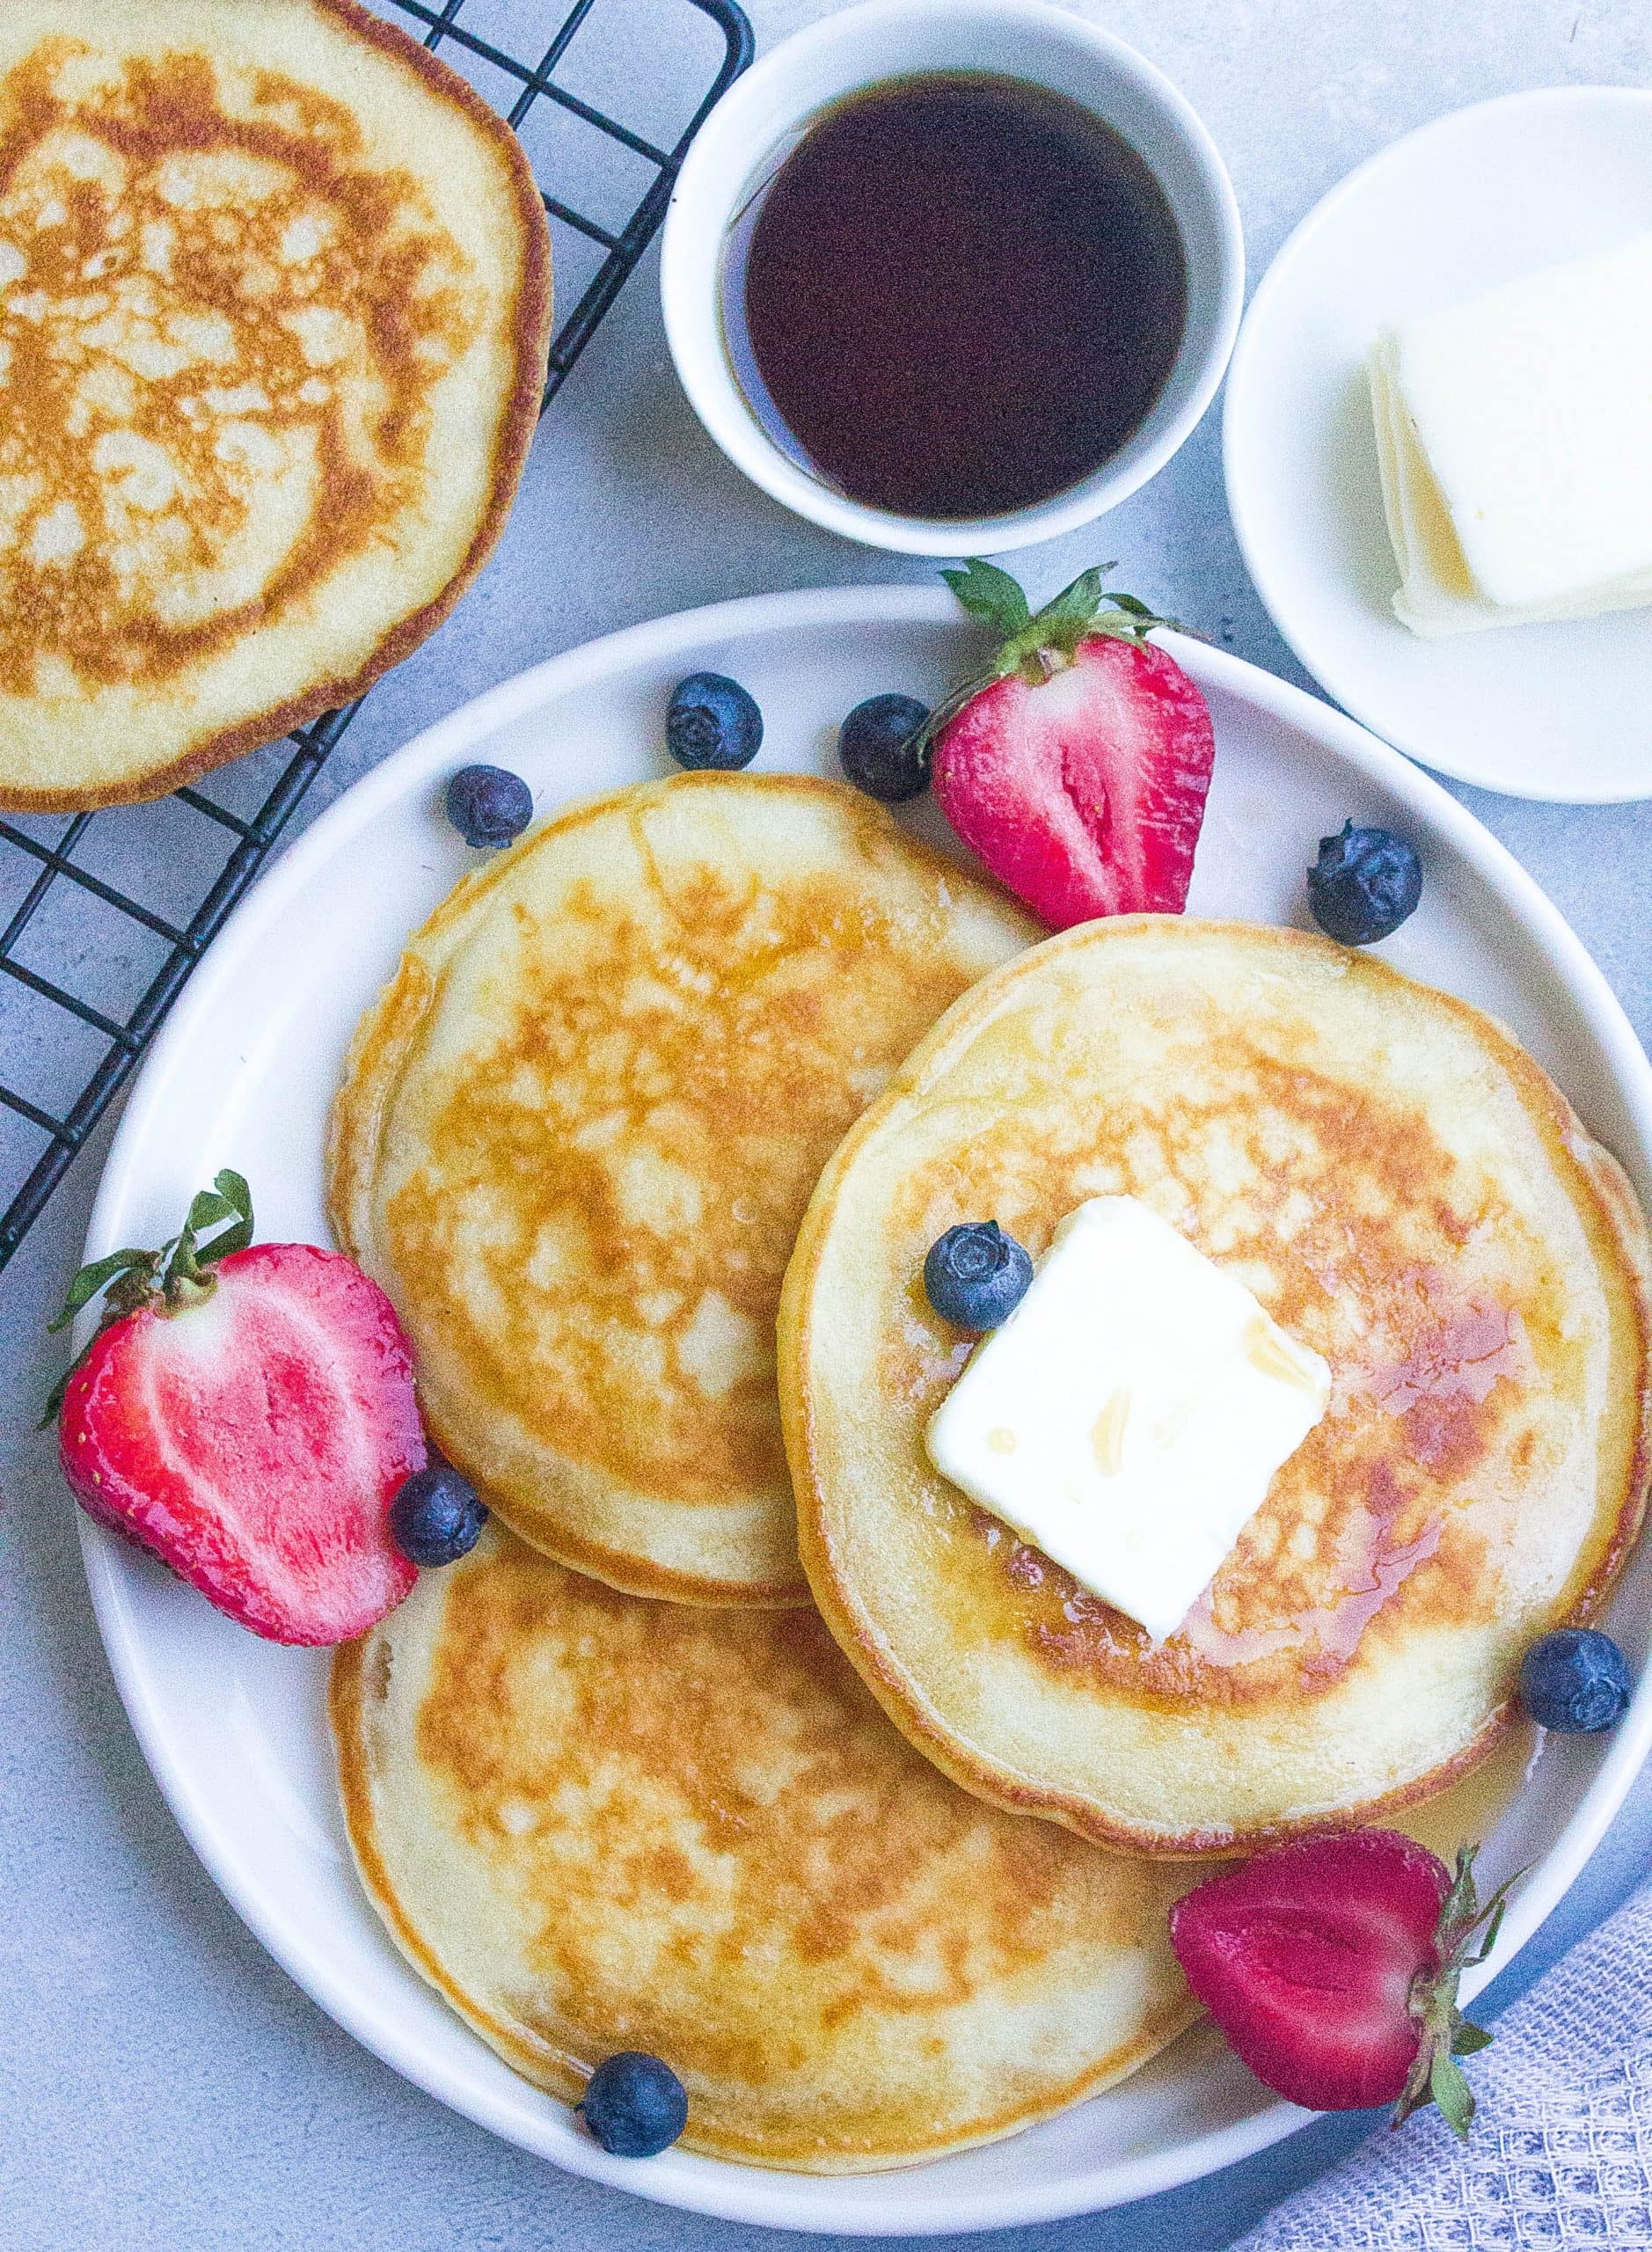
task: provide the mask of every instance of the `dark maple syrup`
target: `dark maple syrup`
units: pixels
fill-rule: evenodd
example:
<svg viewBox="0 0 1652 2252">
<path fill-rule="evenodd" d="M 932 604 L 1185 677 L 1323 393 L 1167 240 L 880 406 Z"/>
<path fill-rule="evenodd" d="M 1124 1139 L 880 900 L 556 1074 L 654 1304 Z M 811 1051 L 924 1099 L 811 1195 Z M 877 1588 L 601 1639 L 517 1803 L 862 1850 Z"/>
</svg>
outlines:
<svg viewBox="0 0 1652 2252">
<path fill-rule="evenodd" d="M 947 72 L 889 80 L 846 98 L 815 121 L 752 198 L 732 232 L 722 286 L 725 334 L 741 386 L 777 443 L 848 497 L 895 513 L 941 520 L 1003 514 L 1049 499 L 1098 469 L 1137 430 L 1162 389 L 1181 346 L 1187 310 L 1187 264 L 1173 210 L 1148 164 L 1122 137 L 1071 98 L 1005 76 Z"/>
</svg>

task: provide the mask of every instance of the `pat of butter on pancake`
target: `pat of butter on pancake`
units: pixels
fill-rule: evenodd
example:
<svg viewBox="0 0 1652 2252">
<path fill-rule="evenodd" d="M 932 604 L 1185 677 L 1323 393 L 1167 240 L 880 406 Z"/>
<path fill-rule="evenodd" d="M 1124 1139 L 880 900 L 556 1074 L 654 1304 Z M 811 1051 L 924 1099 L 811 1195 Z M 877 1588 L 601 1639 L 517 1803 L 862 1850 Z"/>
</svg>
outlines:
<svg viewBox="0 0 1652 2252">
<path fill-rule="evenodd" d="M 1091 1198 L 1064 1218 L 1020 1307 L 983 1342 L 927 1428 L 926 1446 L 937 1470 L 1159 1640 L 1178 1628 L 1265 1499 L 1273 1476 L 1322 1417 L 1329 1394 L 1329 1370 L 1322 1356 L 1289 1337 L 1237 1276 L 1216 1264 L 1144 1203 L 1129 1195 Z"/>
<path fill-rule="evenodd" d="M 1371 349 L 1369 370 L 1385 508 L 1401 583 L 1393 605 L 1401 622 L 1427 639 L 1496 625 L 1578 618 L 1652 603 L 1652 232 L 1385 331 Z"/>
</svg>

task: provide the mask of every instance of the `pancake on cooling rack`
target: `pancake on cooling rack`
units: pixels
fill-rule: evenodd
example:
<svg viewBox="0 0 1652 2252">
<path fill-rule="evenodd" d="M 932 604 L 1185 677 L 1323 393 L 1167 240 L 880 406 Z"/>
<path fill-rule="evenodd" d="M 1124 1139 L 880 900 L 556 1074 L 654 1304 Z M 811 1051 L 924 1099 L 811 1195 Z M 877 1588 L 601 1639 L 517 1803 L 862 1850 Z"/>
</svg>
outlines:
<svg viewBox="0 0 1652 2252">
<path fill-rule="evenodd" d="M 495 1526 L 464 1561 L 422 1579 L 406 1604 L 334 1660 L 332 1700 L 348 1831 L 369 1896 L 413 1963 L 516 2071 L 572 2102 L 596 2064 L 618 2049 L 639 2048 L 669 2062 L 689 2091 L 688 2148 L 776 2168 L 837 2173 L 898 2165 L 1000 2137 L 1106 2087 L 1163 2047 L 1195 2014 L 1168 1943 L 1166 1911 L 1185 1882 L 1173 1868 L 1105 1853 L 1048 1824 L 1010 1818 L 954 1788 L 891 1729 L 812 1611 L 735 1612 L 640 1600 L 561 1568 Z"/>
<path fill-rule="evenodd" d="M 1534 1636 L 1597 1606 L 1639 1528 L 1648 1472 L 1646 1228 L 1624 1177 L 1509 1033 L 1475 1010 L 1352 952 L 1293 932 L 1145 917 L 1085 926 L 1048 942 L 984 982 L 938 1025 L 825 1169 L 787 1277 L 780 1321 L 780 1382 L 806 1568 L 828 1623 L 898 1725 L 951 1775 L 990 1799 L 1151 1853 L 1203 1854 L 1385 1811 L 1426 1796 L 1484 1758 L 1509 1719 L 1521 1655 Z M 1329 1408 L 1266 1488 L 1266 1498 L 1181 1627 L 1155 1641 L 931 1466 L 925 1427 L 966 1365 L 970 1341 L 932 1312 L 921 1277 L 927 1249 L 952 1224 L 992 1217 L 1039 1258 L 1063 1217 L 1093 1197 L 1133 1196 L 1246 1286 L 1284 1333 L 1329 1364 Z"/>
<path fill-rule="evenodd" d="M 700 773 L 638 786 L 562 814 L 460 886 L 411 941 L 397 976 L 360 1027 L 333 1115 L 328 1205 L 340 1241 L 390 1294 L 413 1343 L 425 1420 L 438 1444 L 522 1534 L 552 1555 L 624 1588 L 696 1602 L 805 1602 L 775 1386 L 772 1337 L 779 1287 L 802 1213 L 825 1158 L 917 1039 L 969 984 L 1038 936 L 1019 909 L 908 837 L 884 810 L 842 785 L 796 778 Z"/>
<path fill-rule="evenodd" d="M 8 0 L 0 11 L 0 806 L 55 810 L 150 798 L 352 698 L 442 622 L 493 545 L 514 494 L 543 384 L 550 310 L 549 244 L 541 200 L 515 138 L 475 92 L 413 40 L 347 0 Z"/>
</svg>

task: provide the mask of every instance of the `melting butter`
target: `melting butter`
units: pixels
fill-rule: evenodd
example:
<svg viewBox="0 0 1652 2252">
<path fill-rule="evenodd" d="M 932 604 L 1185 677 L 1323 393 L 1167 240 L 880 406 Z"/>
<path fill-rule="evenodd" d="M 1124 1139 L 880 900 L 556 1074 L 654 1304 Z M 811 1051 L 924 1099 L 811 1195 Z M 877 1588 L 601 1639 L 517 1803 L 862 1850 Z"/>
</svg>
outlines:
<svg viewBox="0 0 1652 2252">
<path fill-rule="evenodd" d="M 1325 1360 L 1281 1329 L 1247 1287 L 1133 1196 L 1100 1196 L 1065 1217 L 1017 1312 L 979 1345 L 927 1428 L 927 1449 L 937 1470 L 1095 1592 L 1161 1639 L 1178 1627 L 1265 1498 L 1273 1476 L 1324 1415 L 1331 1381 Z"/>
</svg>

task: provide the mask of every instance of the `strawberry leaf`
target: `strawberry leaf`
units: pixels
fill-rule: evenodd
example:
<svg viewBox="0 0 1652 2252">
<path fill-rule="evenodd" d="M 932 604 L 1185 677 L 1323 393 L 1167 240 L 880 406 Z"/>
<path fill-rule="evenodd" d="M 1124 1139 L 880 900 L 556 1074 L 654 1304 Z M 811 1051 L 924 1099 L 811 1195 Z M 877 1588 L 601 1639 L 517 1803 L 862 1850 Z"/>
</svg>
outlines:
<svg viewBox="0 0 1652 2252">
<path fill-rule="evenodd" d="M 1437 1936 L 1443 1955 L 1449 1951 L 1459 1931 L 1471 1927 L 1479 1914 L 1473 1871 L 1478 1846 L 1465 1845 L 1458 1847 L 1451 1884 L 1443 1906 Z"/>
<path fill-rule="evenodd" d="M 1523 1868 L 1507 1880 L 1496 1891 L 1475 1920 L 1484 1925 L 1480 1945 L 1473 1955 L 1462 1956 L 1461 1968 L 1477 1967 L 1489 1957 L 1496 1943 L 1507 1910 L 1509 1891 L 1525 1872 Z"/>
<path fill-rule="evenodd" d="M 943 569 L 941 575 L 966 610 L 1005 640 L 1023 632 L 1033 620 L 1024 591 L 1013 576 L 980 558 L 971 558 L 961 569 Z"/>
<path fill-rule="evenodd" d="M 1431 2098 L 1458 2139 L 1466 2141 L 1476 2108 L 1474 2095 L 1464 2073 L 1449 2053 L 1441 2052 L 1435 2055 L 1431 2066 L 1429 2088 Z"/>
<path fill-rule="evenodd" d="M 250 1238 L 253 1215 L 250 1187 L 245 1177 L 232 1169 L 225 1167 L 215 1176 L 215 1188 L 247 1227 Z"/>
<path fill-rule="evenodd" d="M 1468 2021 L 1459 2022 L 1452 2036 L 1452 2053 L 1458 2056 L 1476 2053 L 1490 2044 L 1493 2037 L 1489 2032 Z"/>
<path fill-rule="evenodd" d="M 196 1232 L 225 1221 L 233 1221 L 240 1225 L 241 1218 L 238 1207 L 215 1189 L 200 1192 L 192 1203 L 186 1225 L 190 1231 Z"/>
<path fill-rule="evenodd" d="M 55 1334 L 68 1327 L 80 1310 L 119 1276 L 133 1269 L 151 1268 L 155 1259 L 154 1253 L 128 1247 L 81 1268 L 71 1282 L 62 1310 L 47 1325 L 48 1334 Z"/>
<path fill-rule="evenodd" d="M 1040 611 L 1031 623 L 1042 632 L 1043 644 L 1069 654 L 1090 627 L 1103 601 L 1105 573 L 1115 567 L 1112 564 L 1088 568 Z"/>
<path fill-rule="evenodd" d="M 201 1264 L 213 1263 L 248 1247 L 252 1239 L 254 1223 L 250 1188 L 244 1176 L 228 1167 L 216 1174 L 213 1190 L 200 1193 L 192 1207 L 189 1225 L 197 1229 L 223 1219 L 231 1222 L 199 1251 Z"/>
</svg>

